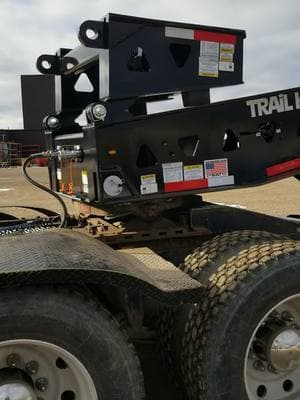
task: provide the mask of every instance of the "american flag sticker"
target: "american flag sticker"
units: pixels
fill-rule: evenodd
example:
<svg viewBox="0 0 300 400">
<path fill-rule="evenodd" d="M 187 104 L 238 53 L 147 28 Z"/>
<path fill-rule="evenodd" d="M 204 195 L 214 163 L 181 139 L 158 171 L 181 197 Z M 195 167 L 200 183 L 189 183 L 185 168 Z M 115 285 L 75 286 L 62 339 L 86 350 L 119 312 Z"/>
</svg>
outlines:
<svg viewBox="0 0 300 400">
<path fill-rule="evenodd" d="M 205 178 L 216 177 L 227 177 L 228 175 L 228 159 L 217 159 L 213 160 L 205 160 L 204 162 Z"/>
</svg>

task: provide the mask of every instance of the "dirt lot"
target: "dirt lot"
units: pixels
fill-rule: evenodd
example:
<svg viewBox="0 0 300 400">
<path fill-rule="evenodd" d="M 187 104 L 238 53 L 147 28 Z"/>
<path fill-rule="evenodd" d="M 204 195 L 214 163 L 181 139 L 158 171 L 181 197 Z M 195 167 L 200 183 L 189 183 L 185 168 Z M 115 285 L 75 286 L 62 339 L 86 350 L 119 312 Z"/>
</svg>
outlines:
<svg viewBox="0 0 300 400">
<path fill-rule="evenodd" d="M 210 201 L 232 205 L 238 205 L 247 209 L 265 213 L 276 216 L 300 213 L 300 183 L 293 178 L 292 178 L 268 185 L 256 188 L 238 190 L 226 191 L 208 194 L 203 196 L 206 201 Z M 47 194 L 35 188 L 25 181 L 20 168 L 14 168 L 10 169 L 0 169 L 0 206 L 9 205 L 31 205 L 31 206 L 48 208 L 56 211 L 60 211 L 57 201 Z M 166 374 L 159 357 L 156 342 L 143 343 L 139 343 L 137 347 L 138 353 L 142 363 L 146 386 L 148 400 L 179 400 L 179 396 L 173 383 Z M 48 182 L 47 175 L 47 168 L 32 167 L 29 174 L 35 179 L 44 184 Z M 14 209 L 14 214 L 18 216 L 35 217 L 34 213 L 20 209 L 18 210 Z M 6 211 L 2 207 L 0 211 Z M 11 209 L 7 209 L 7 212 L 11 212 Z"/>
<path fill-rule="evenodd" d="M 207 194 L 203 196 L 204 200 L 232 205 L 239 205 L 247 209 L 264 213 L 276 216 L 282 216 L 290 214 L 300 214 L 300 182 L 293 178 L 289 178 L 284 180 L 260 187 L 219 192 Z M 37 207 L 43 207 L 59 211 L 59 206 L 56 200 L 47 194 L 27 183 L 21 172 L 21 168 L 12 168 L 8 169 L 0 169 L 0 206 L 9 205 L 31 205 Z M 47 173 L 47 168 L 37 167 L 30 168 L 30 175 L 35 179 L 44 184 L 48 182 Z M 23 210 L 18 210 L 13 213 L 19 216 L 32 217 L 33 214 Z"/>
</svg>

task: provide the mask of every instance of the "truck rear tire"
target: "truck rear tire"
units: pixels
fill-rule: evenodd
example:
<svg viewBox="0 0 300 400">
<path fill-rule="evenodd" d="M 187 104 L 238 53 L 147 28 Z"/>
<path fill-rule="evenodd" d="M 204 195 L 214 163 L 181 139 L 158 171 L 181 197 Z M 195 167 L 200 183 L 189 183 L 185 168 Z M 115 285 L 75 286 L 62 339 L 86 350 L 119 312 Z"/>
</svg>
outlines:
<svg viewBox="0 0 300 400">
<path fill-rule="evenodd" d="M 227 259 L 209 278 L 206 292 L 201 302 L 192 308 L 183 338 L 182 365 L 183 375 L 190 400 L 255 400 L 259 399 L 286 400 L 300 397 L 300 244 L 296 241 L 270 238 L 263 243 L 247 245 L 235 255 Z"/>
<path fill-rule="evenodd" d="M 246 246 L 265 242 L 268 238 L 280 238 L 281 236 L 269 232 L 259 231 L 244 230 L 242 231 L 233 231 L 218 235 L 211 239 L 206 241 L 196 248 L 185 258 L 183 263 L 178 267 L 183 271 L 206 286 L 211 275 L 216 272 L 217 268 L 225 262 L 229 258 L 235 255 Z M 158 329 L 160 338 L 161 350 L 165 362 L 176 383 L 180 382 L 178 386 L 181 391 L 183 387 L 180 368 L 181 364 L 182 341 L 185 327 L 192 305 L 186 304 L 175 308 L 173 307 L 166 308 L 160 316 Z"/>
<path fill-rule="evenodd" d="M 26 287 L 1 291 L 0 310 L 0 398 L 14 398 L 11 393 L 17 389 L 23 394 L 20 398 L 72 400 L 99 400 L 122 399 L 139 400 L 144 399 L 143 379 L 139 362 L 133 347 L 115 319 L 101 304 L 85 298 L 82 294 L 59 289 Z"/>
</svg>

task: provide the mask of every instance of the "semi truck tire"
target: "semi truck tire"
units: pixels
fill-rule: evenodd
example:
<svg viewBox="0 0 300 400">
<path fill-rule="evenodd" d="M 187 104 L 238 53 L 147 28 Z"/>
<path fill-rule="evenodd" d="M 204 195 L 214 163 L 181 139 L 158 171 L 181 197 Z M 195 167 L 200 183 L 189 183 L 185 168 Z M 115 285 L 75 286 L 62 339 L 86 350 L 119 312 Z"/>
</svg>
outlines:
<svg viewBox="0 0 300 400">
<path fill-rule="evenodd" d="M 0 398 L 57 400 L 99 400 L 122 399 L 139 400 L 144 399 L 143 379 L 139 362 L 132 345 L 114 317 L 100 304 L 84 297 L 79 293 L 59 289 L 29 287 L 1 290 L 0 314 Z"/>
<path fill-rule="evenodd" d="M 262 243 L 247 245 L 235 255 L 227 259 L 209 278 L 206 292 L 201 302 L 192 308 L 183 336 L 182 365 L 183 376 L 189 399 L 194 400 L 256 400 L 260 399 L 283 400 L 300 398 L 300 242 L 271 238 Z"/>
<path fill-rule="evenodd" d="M 282 236 L 263 231 L 258 231 L 245 230 L 229 232 L 218 235 L 211 239 L 206 241 L 187 256 L 180 267 L 187 274 L 207 286 L 210 277 L 226 260 L 235 255 L 244 248 L 253 244 L 262 243 L 271 238 L 278 239 Z M 182 381 L 181 365 L 182 343 L 185 328 L 192 306 L 188 304 L 175 308 L 171 307 L 164 309 L 159 319 L 159 324 L 158 328 L 159 332 L 161 353 L 173 379 L 178 384 L 178 388 L 182 393 L 182 398 L 186 398 L 186 395 Z M 199 302 L 203 301 L 199 298 Z"/>
</svg>

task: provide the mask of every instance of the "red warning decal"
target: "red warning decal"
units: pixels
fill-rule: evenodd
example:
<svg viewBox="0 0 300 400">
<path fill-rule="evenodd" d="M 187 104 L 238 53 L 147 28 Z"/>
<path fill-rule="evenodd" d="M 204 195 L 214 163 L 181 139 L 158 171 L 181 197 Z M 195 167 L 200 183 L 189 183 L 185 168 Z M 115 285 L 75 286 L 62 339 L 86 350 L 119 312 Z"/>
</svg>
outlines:
<svg viewBox="0 0 300 400">
<path fill-rule="evenodd" d="M 278 175 L 295 169 L 300 168 L 300 158 L 299 158 L 292 160 L 274 165 L 270 167 L 266 168 L 266 173 L 268 177 L 270 177 Z"/>
<path fill-rule="evenodd" d="M 180 38 L 182 39 L 202 41 L 218 42 L 226 44 L 231 44 L 235 45 L 237 41 L 237 36 L 232 34 L 224 33 L 220 32 L 216 32 L 201 30 L 196 30 L 174 27 L 165 26 L 165 35 L 168 37 Z"/>
<path fill-rule="evenodd" d="M 195 180 L 185 181 L 181 181 L 166 183 L 164 185 L 165 192 L 172 192 L 181 191 L 192 190 L 202 188 L 208 188 L 208 180 L 206 179 L 197 179 Z"/>
<path fill-rule="evenodd" d="M 199 30 L 195 30 L 194 33 L 194 40 L 201 41 L 207 41 L 224 43 L 231 44 L 236 44 L 237 38 L 235 35 L 228 34 L 222 33 L 214 32 Z"/>
</svg>

